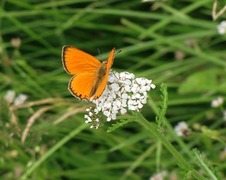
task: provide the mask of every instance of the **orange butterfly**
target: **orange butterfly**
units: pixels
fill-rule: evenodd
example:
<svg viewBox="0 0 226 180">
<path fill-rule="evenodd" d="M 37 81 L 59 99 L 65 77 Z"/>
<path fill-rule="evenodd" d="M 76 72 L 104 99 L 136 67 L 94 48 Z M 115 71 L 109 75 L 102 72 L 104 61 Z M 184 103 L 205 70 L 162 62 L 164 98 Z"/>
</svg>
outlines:
<svg viewBox="0 0 226 180">
<path fill-rule="evenodd" d="M 103 92 L 106 86 L 108 80 L 108 76 L 112 65 L 114 60 L 115 48 L 112 49 L 109 55 L 107 62 L 105 61 L 101 63 L 100 61 L 91 55 L 87 53 L 72 46 L 63 46 L 62 53 L 62 57 L 63 65 L 68 74 L 72 74 L 73 76 L 70 81 L 68 87 L 71 93 L 76 97 L 83 99 L 91 100 L 99 98 Z"/>
</svg>

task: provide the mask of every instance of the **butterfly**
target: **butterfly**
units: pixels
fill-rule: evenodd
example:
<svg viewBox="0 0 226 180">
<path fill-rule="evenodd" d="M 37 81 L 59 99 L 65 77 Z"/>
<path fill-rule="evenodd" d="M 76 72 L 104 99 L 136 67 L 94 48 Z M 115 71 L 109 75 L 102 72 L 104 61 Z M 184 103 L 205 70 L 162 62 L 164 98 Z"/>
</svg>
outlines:
<svg viewBox="0 0 226 180">
<path fill-rule="evenodd" d="M 113 63 L 114 59 L 115 52 L 115 48 L 112 49 L 108 57 L 107 61 L 102 62 L 102 63 L 97 59 L 91 55 L 81 50 L 69 45 L 67 45 L 62 48 L 62 60 L 64 68 L 68 74 L 74 75 L 73 76 L 69 83 L 68 88 L 72 95 L 81 99 L 92 100 L 98 99 L 102 94 L 107 84 L 108 80 L 109 73 Z"/>
</svg>

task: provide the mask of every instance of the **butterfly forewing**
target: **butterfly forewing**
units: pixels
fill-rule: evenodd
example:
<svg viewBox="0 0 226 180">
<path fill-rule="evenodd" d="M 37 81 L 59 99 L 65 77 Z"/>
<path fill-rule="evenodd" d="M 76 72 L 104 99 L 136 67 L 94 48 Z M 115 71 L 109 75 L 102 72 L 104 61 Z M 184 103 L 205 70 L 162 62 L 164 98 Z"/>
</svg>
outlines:
<svg viewBox="0 0 226 180">
<path fill-rule="evenodd" d="M 109 72 L 111 68 L 114 61 L 115 49 L 116 48 L 113 48 L 110 53 L 107 61 L 107 72 Z"/>
<path fill-rule="evenodd" d="M 77 74 L 86 72 L 97 71 L 98 68 L 101 64 L 101 62 L 91 55 L 87 53 L 72 46 L 64 46 L 62 52 L 62 57 L 63 65 L 66 71 L 70 74 Z"/>
</svg>

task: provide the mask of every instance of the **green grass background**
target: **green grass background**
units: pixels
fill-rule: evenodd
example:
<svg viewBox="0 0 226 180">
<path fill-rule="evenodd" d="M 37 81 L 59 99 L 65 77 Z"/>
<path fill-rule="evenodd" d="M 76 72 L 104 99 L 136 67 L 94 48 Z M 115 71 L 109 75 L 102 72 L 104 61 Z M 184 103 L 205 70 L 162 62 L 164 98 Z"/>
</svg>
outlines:
<svg viewBox="0 0 226 180">
<path fill-rule="evenodd" d="M 147 179 L 158 172 L 167 171 L 166 179 L 226 179 L 226 152 L 222 150 L 226 147 L 226 122 L 223 118 L 224 105 L 218 108 L 210 108 L 211 101 L 219 96 L 226 97 L 226 35 L 219 35 L 217 31 L 217 25 L 226 18 L 226 13 L 222 14 L 217 20 L 213 21 L 211 16 L 213 0 L 158 1 L 143 3 L 137 0 L 81 0 L 1 0 L 0 5 L 0 142 L 0 179 L 30 179 L 35 180 L 54 179 L 132 179 L 136 180 Z M 84 122 L 84 110 L 90 103 L 75 99 L 66 88 L 71 77 L 63 70 L 61 59 L 61 50 L 63 45 L 72 45 L 96 56 L 101 60 L 105 60 L 113 46 L 122 51 L 116 54 L 113 69 L 119 72 L 126 71 L 133 73 L 138 77 L 145 77 L 153 80 L 157 87 L 149 93 L 149 98 L 148 102 L 137 117 L 138 121 L 144 117 L 153 125 L 149 129 L 149 124 L 141 126 L 136 121 L 126 124 L 112 132 L 106 132 L 112 123 L 107 123 L 98 130 L 90 129 Z M 19 108 L 14 108 L 3 100 L 7 90 L 14 90 L 18 96 L 22 93 L 28 95 L 28 99 L 24 105 Z M 189 136 L 181 138 L 176 135 L 173 129 L 176 124 L 184 120 L 189 126 L 191 132 Z M 157 126 L 155 116 L 159 114 L 159 108 L 161 104 L 168 107 L 165 116 Z M 34 122 L 30 128 L 25 143 L 21 143 L 22 134 L 28 122 L 32 117 Z M 168 87 L 168 100 L 162 102 L 160 86 L 164 82 Z M 21 41 L 21 45 L 17 47 L 12 46 L 12 39 L 18 37 Z M 117 121 L 122 122 L 132 118 L 129 114 L 125 116 L 120 116 Z M 225 0 L 219 1 L 217 11 L 226 4 Z M 156 132 L 164 136 L 155 135 L 155 130 L 151 129 L 157 127 Z M 183 158 L 182 165 L 177 161 Z M 171 145 L 175 150 L 170 151 Z"/>
</svg>

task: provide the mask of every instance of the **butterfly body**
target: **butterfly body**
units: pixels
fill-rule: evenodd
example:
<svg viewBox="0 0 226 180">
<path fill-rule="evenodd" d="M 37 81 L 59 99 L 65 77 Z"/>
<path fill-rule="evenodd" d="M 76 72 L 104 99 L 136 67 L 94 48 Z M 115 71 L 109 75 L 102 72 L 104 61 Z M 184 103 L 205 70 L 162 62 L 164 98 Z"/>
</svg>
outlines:
<svg viewBox="0 0 226 180">
<path fill-rule="evenodd" d="M 62 52 L 62 57 L 63 65 L 68 74 L 72 74 L 73 76 L 70 81 L 68 86 L 70 91 L 74 96 L 79 98 L 82 99 L 91 100 L 99 98 L 103 92 L 106 86 L 108 80 L 108 76 L 112 65 L 114 60 L 115 48 L 113 48 L 109 55 L 108 60 L 101 63 L 101 62 L 94 57 L 87 53 L 76 48 L 72 46 L 64 46 Z"/>
</svg>

